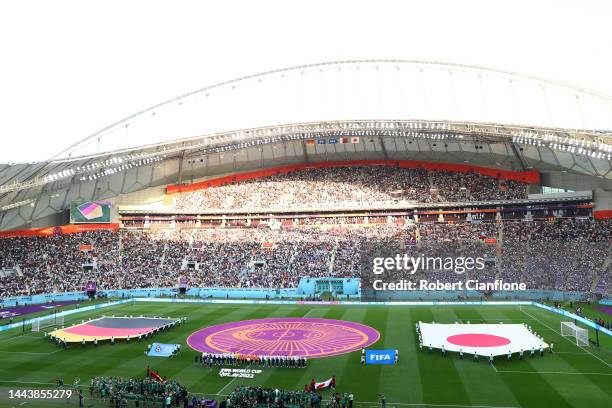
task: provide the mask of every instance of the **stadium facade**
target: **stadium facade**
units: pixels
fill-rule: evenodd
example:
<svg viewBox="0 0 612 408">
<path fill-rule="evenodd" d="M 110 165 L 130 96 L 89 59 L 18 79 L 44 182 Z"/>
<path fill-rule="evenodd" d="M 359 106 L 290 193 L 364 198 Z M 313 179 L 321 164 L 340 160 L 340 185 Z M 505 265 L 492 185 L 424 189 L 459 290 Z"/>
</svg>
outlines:
<svg viewBox="0 0 612 408">
<path fill-rule="evenodd" d="M 537 173 L 538 180 L 529 187 L 530 194 L 542 193 L 542 186 L 572 191 L 593 202 L 598 216 L 609 217 L 612 211 L 612 97 L 554 81 L 486 68 L 421 61 L 372 60 L 323 63 L 265 72 L 203 88 L 151 107 L 115 123 L 74 144 L 51 159 L 35 163 L 15 163 L 0 165 L 0 230 L 15 230 L 67 224 L 70 205 L 76 201 L 108 200 L 113 203 L 113 219 L 119 219 L 119 208 L 164 209 L 167 185 L 175 185 L 173 192 L 190 183 L 230 175 L 296 166 L 324 166 L 328 163 L 366 163 L 392 166 L 407 162 L 449 166 L 470 166 L 520 174 Z M 357 138 L 358 142 L 341 143 L 342 138 Z"/>
</svg>

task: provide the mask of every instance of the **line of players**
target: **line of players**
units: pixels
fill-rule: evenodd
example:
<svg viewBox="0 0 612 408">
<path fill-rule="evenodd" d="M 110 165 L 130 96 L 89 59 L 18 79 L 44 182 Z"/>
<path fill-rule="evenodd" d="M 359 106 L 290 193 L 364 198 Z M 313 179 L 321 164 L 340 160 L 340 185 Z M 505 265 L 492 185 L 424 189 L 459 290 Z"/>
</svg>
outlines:
<svg viewBox="0 0 612 408">
<path fill-rule="evenodd" d="M 276 367 L 303 368 L 307 366 L 308 361 L 306 357 L 290 356 L 269 356 L 249 355 L 226 353 L 204 353 L 195 357 L 198 364 L 209 367 L 216 366 L 245 366 L 255 365 L 263 367 Z"/>
<path fill-rule="evenodd" d="M 423 348 L 423 343 L 419 325 L 420 324 L 416 323 L 416 332 L 418 336 L 419 344 L 419 348 L 422 352 Z M 531 327 L 523 323 L 524 326 L 533 334 L 539 339 L 543 341 L 543 337 L 538 335 L 537 332 L 533 331 Z M 520 361 L 522 360 L 525 352 L 522 348 L 518 353 Z M 507 360 L 511 362 L 513 354 L 511 350 L 508 350 Z M 530 351 L 530 358 L 534 358 L 536 350 L 533 346 Z M 464 352 L 460 347 L 459 352 L 459 358 L 463 360 L 464 358 Z M 554 344 L 551 342 L 548 348 L 550 353 L 553 353 L 554 349 Z M 477 350 L 474 350 L 473 357 L 474 361 L 478 361 L 478 355 Z M 446 351 L 444 345 L 442 345 L 441 350 L 442 356 L 445 357 L 446 355 Z M 493 365 L 494 359 L 493 354 L 490 354 L 489 359 L 489 363 Z M 539 352 L 542 357 L 544 354 L 544 349 L 542 345 L 540 345 Z M 428 349 L 430 354 L 434 351 L 431 344 L 429 344 Z M 468 324 L 470 323 L 468 320 Z"/>
</svg>

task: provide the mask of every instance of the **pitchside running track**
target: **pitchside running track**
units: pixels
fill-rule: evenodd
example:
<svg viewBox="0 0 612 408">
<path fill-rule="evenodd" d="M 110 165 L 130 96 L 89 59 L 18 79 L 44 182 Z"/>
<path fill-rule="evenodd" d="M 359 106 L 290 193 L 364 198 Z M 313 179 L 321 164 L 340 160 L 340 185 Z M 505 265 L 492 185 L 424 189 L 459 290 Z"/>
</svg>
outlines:
<svg viewBox="0 0 612 408">
<path fill-rule="evenodd" d="M 332 356 L 350 352 L 366 347 L 378 341 L 380 335 L 378 331 L 368 326 L 353 322 L 338 320 L 318 318 L 269 318 L 267 319 L 247 320 L 208 327 L 191 334 L 187 340 L 190 347 L 200 352 L 215 353 L 235 353 L 248 355 L 271 356 L 294 356 L 312 358 Z"/>
<path fill-rule="evenodd" d="M 103 317 L 66 328 L 53 331 L 49 335 L 60 339 L 68 343 L 100 341 L 114 339 L 120 339 L 135 338 L 149 334 L 173 325 L 177 322 L 177 320 L 168 318 L 136 317 Z"/>
<path fill-rule="evenodd" d="M 75 300 L 70 301 L 62 301 L 50 303 L 38 304 L 23 306 L 10 307 L 6 308 L 0 310 L 0 319 L 5 319 L 32 314 L 44 311 L 48 311 L 70 305 L 79 303 L 81 301 Z"/>
</svg>

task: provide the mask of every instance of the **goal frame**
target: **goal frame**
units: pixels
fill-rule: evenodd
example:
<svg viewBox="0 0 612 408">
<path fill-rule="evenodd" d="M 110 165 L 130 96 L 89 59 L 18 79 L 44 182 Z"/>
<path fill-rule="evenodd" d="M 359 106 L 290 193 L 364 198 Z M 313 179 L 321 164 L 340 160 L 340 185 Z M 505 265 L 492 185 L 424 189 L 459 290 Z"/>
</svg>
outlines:
<svg viewBox="0 0 612 408">
<path fill-rule="evenodd" d="M 31 332 L 40 332 L 42 328 L 50 327 L 59 326 L 64 324 L 64 316 L 62 315 L 59 316 L 55 315 L 45 316 L 35 319 L 32 323 L 32 327 Z"/>
<path fill-rule="evenodd" d="M 561 323 L 560 332 L 562 337 L 572 337 L 575 339 L 576 345 L 580 347 L 589 346 L 589 336 L 588 329 L 581 328 L 573 322 L 562 321 Z"/>
</svg>

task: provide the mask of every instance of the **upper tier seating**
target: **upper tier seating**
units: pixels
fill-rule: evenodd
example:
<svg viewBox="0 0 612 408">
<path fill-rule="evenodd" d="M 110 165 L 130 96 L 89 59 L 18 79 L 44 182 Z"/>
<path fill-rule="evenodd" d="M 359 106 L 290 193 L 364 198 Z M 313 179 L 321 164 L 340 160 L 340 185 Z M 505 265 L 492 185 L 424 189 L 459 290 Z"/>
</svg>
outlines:
<svg viewBox="0 0 612 408">
<path fill-rule="evenodd" d="M 326 168 L 304 169 L 284 174 L 198 190 L 192 192 L 177 194 L 174 200 L 175 209 L 182 210 L 275 208 L 285 208 L 335 203 L 359 202 L 363 203 L 388 202 L 399 199 L 418 202 L 449 202 L 521 199 L 527 198 L 527 188 L 525 184 L 513 181 L 503 181 L 478 174 L 384 167 L 340 167 L 338 168 Z"/>
</svg>

